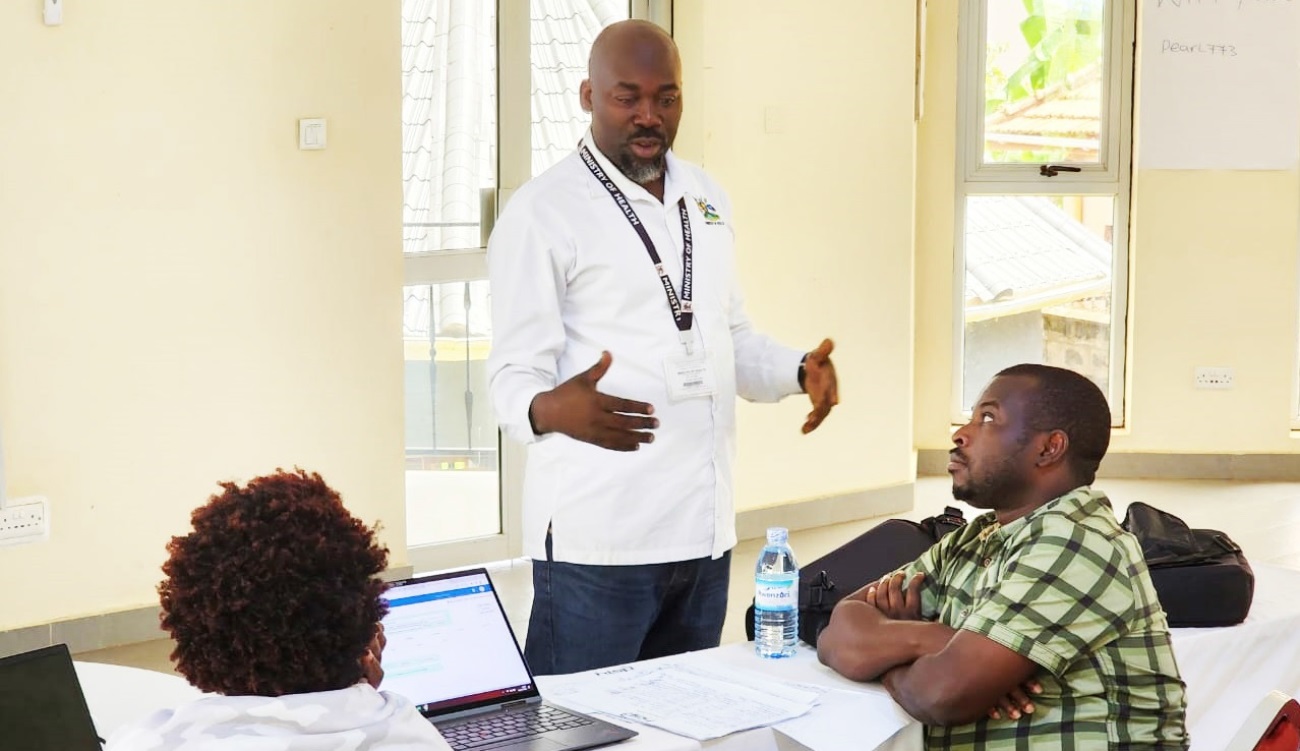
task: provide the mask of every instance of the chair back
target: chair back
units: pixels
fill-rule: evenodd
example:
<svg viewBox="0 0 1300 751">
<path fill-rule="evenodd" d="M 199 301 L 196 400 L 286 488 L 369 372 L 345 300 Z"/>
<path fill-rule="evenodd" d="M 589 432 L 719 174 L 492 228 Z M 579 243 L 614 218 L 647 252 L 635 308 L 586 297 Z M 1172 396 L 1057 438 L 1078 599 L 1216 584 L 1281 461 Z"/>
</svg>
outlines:
<svg viewBox="0 0 1300 751">
<path fill-rule="evenodd" d="M 1255 707 L 1224 751 L 1300 751 L 1300 703 L 1282 692 L 1274 690 L 1269 692 Z"/>
</svg>

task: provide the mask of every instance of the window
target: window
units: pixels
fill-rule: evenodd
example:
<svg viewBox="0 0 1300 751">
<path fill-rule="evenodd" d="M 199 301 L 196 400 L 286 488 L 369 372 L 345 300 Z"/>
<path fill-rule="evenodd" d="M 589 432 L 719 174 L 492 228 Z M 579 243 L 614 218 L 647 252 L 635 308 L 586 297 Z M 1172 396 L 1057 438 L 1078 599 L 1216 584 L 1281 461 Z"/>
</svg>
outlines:
<svg viewBox="0 0 1300 751">
<path fill-rule="evenodd" d="M 501 441 L 487 391 L 486 360 L 492 341 L 489 285 L 486 279 L 486 240 L 499 200 L 571 152 L 590 122 L 578 103 L 578 84 L 584 79 L 591 42 L 604 26 L 635 14 L 661 22 L 668 13 L 667 4 L 638 0 L 533 0 L 529 3 L 476 0 L 403 0 L 402 37 L 403 95 L 403 237 L 405 265 L 403 316 L 407 538 L 417 570 L 517 556 L 511 521 L 518 503 L 516 468 L 522 464 Z"/>
<path fill-rule="evenodd" d="M 1004 0 L 965 0 L 962 5 L 955 261 L 956 342 L 952 415 L 960 423 L 987 381 L 1002 368 L 1025 361 L 1068 367 L 1092 379 L 1108 395 L 1115 424 L 1123 423 L 1129 186 L 1130 182 L 1133 4 L 1110 0 L 1036 0 L 1031 4 Z"/>
</svg>

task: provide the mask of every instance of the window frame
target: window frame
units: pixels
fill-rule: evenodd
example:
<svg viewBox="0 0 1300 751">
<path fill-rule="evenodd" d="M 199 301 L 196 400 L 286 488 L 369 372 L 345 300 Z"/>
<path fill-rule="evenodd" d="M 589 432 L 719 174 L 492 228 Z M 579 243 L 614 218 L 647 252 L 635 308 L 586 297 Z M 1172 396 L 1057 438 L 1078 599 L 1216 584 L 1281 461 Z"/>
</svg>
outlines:
<svg viewBox="0 0 1300 751">
<path fill-rule="evenodd" d="M 1297 331 L 1297 335 L 1294 340 L 1297 346 L 1294 355 L 1292 372 L 1293 382 L 1291 392 L 1291 408 L 1289 425 L 1292 438 L 1300 438 L 1300 331 Z M 1298 300 L 1296 312 L 1297 316 L 1296 321 L 1300 323 L 1300 300 Z M 1300 236 L 1297 240 L 1296 256 L 1300 259 Z M 1300 288 L 1300 267 L 1297 268 L 1297 288 Z"/>
<path fill-rule="evenodd" d="M 519 188 L 531 179 L 531 93 L 532 89 L 531 42 L 531 2 L 497 1 L 496 53 L 497 57 L 497 189 L 484 191 L 480 247 L 462 250 L 437 251 L 403 254 L 403 286 L 486 280 L 487 276 L 486 245 L 493 224 L 501 209 Z M 430 571 L 520 557 L 521 553 L 522 480 L 527 447 L 506 440 L 498 430 L 498 501 L 500 505 L 501 532 L 464 540 L 408 545 L 408 560 L 416 571 Z M 672 0 L 628 0 L 630 17 L 651 20 L 672 33 Z"/>
<path fill-rule="evenodd" d="M 957 426 L 968 420 L 970 405 L 962 404 L 965 366 L 965 256 L 966 206 L 968 197 L 994 195 L 1078 196 L 1111 196 L 1114 200 L 1114 231 L 1112 239 L 1112 282 L 1108 400 L 1111 407 L 1113 428 L 1122 428 L 1126 424 L 1127 406 L 1126 368 L 1128 349 L 1130 208 L 1132 180 L 1133 102 L 1136 3 L 1125 0 L 1107 0 L 1103 23 L 1107 40 L 1103 78 L 1106 84 L 1101 121 L 1099 159 L 1097 163 L 1051 162 L 1080 167 L 1080 172 L 1062 172 L 1050 177 L 1040 174 L 1041 162 L 985 164 L 984 160 L 985 46 L 989 0 L 961 0 L 959 8 L 954 256 L 952 287 L 953 362 L 950 397 L 950 420 Z"/>
</svg>

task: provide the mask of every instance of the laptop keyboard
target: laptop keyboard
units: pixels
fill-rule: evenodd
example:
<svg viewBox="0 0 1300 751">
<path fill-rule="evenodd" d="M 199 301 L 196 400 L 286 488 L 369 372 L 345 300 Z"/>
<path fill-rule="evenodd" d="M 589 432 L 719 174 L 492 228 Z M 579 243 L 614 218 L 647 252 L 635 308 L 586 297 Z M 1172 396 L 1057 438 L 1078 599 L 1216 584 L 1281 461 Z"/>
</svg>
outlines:
<svg viewBox="0 0 1300 751">
<path fill-rule="evenodd" d="M 439 727 L 439 731 L 452 748 L 461 751 L 505 743 L 514 740 L 536 736 L 549 731 L 570 729 L 593 724 L 592 719 L 571 714 L 549 705 L 539 704 L 511 711 L 494 713 L 449 726 Z"/>
</svg>

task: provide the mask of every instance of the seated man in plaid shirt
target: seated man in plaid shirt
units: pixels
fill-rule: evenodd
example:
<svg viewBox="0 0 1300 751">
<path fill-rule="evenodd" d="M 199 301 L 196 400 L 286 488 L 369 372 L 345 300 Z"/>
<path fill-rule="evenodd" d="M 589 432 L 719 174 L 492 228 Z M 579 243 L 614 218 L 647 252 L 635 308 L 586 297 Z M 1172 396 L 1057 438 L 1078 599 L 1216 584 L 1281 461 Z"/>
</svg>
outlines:
<svg viewBox="0 0 1300 751">
<path fill-rule="evenodd" d="M 956 431 L 949 467 L 955 498 L 991 511 L 942 539 L 915 562 L 848 597 L 837 606 L 817 645 L 820 660 L 855 681 L 879 680 L 902 707 L 925 724 L 926 748 L 995 750 L 1029 748 L 1116 749 L 1187 749 L 1184 687 L 1175 662 L 1166 621 L 1136 539 L 1120 527 L 1105 495 L 1089 487 L 1110 440 L 1110 414 L 1105 398 L 1094 384 L 1072 371 L 1040 365 L 1018 365 L 998 373 L 978 400 L 970 422 Z"/>
</svg>

